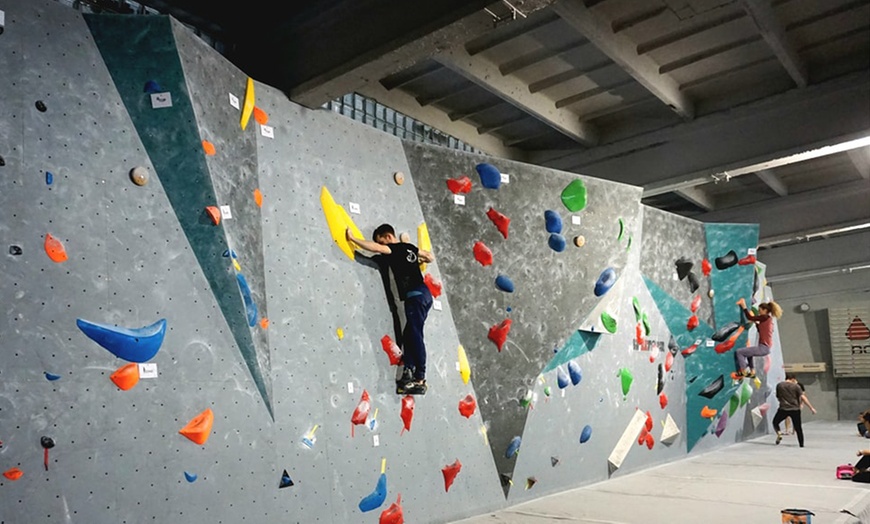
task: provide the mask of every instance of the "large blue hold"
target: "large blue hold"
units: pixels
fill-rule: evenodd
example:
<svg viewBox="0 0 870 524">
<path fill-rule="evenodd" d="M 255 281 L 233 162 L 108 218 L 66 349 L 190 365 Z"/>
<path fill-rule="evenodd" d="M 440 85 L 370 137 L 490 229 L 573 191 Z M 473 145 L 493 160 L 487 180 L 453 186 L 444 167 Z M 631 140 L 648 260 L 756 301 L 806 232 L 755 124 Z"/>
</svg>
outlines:
<svg viewBox="0 0 870 524">
<path fill-rule="evenodd" d="M 520 436 L 516 436 L 512 438 L 512 439 L 507 448 L 505 452 L 505 458 L 510 459 L 514 457 L 519 451 L 520 445 L 522 440 Z"/>
<path fill-rule="evenodd" d="M 387 479 L 385 474 L 381 474 L 380 476 L 375 490 L 360 501 L 359 508 L 362 512 L 367 512 L 379 508 L 385 501 L 387 494 Z"/>
<path fill-rule="evenodd" d="M 558 213 L 552 210 L 546 210 L 544 215 L 545 219 L 545 225 L 547 233 L 554 233 L 559 234 L 562 232 L 563 226 L 562 220 Z"/>
<path fill-rule="evenodd" d="M 581 444 L 587 442 L 591 437 L 592 433 L 592 429 L 590 425 L 586 425 L 583 429 L 580 436 L 579 440 Z"/>
<path fill-rule="evenodd" d="M 254 327 L 258 317 L 258 309 L 252 298 L 250 289 L 245 278 L 241 273 L 237 273 L 238 284 L 244 301 L 248 323 L 250 327 Z"/>
<path fill-rule="evenodd" d="M 569 383 L 569 377 L 561 367 L 557 367 L 557 382 L 559 389 L 563 389 L 567 387 Z"/>
<path fill-rule="evenodd" d="M 499 170 L 491 164 L 485 163 L 477 164 L 476 169 L 481 179 L 481 184 L 485 187 L 491 189 L 499 189 L 501 181 L 501 174 Z"/>
<path fill-rule="evenodd" d="M 565 250 L 567 243 L 565 238 L 560 234 L 556 233 L 552 233 L 549 238 L 548 243 L 549 247 L 553 250 L 557 252 L 561 252 Z"/>
<path fill-rule="evenodd" d="M 510 278 L 504 275 L 499 275 L 495 281 L 495 286 L 502 291 L 509 293 L 513 293 L 515 289 L 514 283 L 512 282 Z"/>
<path fill-rule="evenodd" d="M 609 291 L 615 283 L 617 279 L 617 274 L 613 268 L 607 268 L 602 272 L 597 281 L 594 288 L 594 295 L 600 297 Z"/>
<path fill-rule="evenodd" d="M 572 384 L 576 386 L 582 379 L 582 374 L 580 366 L 574 361 L 570 361 L 568 364 L 568 371 Z"/>
<path fill-rule="evenodd" d="M 165 335 L 166 325 L 166 319 L 162 319 L 148 326 L 134 329 L 124 328 L 91 322 L 77 318 L 76 324 L 84 334 L 116 356 L 130 362 L 142 363 L 146 362 L 155 356 L 161 347 Z"/>
</svg>

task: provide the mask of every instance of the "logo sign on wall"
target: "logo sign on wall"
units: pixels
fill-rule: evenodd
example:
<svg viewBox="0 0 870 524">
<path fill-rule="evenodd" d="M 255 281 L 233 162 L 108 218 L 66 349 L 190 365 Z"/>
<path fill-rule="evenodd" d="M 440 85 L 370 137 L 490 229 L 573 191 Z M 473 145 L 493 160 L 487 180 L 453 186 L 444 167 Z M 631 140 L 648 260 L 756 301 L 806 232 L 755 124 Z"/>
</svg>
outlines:
<svg viewBox="0 0 870 524">
<path fill-rule="evenodd" d="M 864 306 L 853 306 L 855 307 L 835 308 L 829 309 L 829 326 L 831 337 L 831 346 L 834 370 L 834 375 L 840 377 L 870 377 L 870 326 L 870 307 Z"/>
</svg>

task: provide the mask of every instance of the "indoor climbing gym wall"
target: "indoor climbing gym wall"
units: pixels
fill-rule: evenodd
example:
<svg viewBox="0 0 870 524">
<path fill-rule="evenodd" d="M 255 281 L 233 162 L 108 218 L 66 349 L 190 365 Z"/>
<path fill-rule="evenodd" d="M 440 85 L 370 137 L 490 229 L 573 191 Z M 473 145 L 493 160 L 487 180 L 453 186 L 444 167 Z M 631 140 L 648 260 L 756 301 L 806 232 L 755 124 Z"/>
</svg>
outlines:
<svg viewBox="0 0 870 524">
<path fill-rule="evenodd" d="M 770 300 L 762 265 L 755 263 L 756 225 L 702 224 L 640 205 L 640 188 L 488 157 L 406 142 L 327 111 L 302 109 L 277 90 L 252 80 L 176 21 L 162 16 L 83 15 L 51 0 L 0 0 L 6 27 L 0 38 L 0 68 L 21 73 L 0 77 L 0 234 L 7 313 L 0 324 L 0 524 L 75 522 L 295 522 L 354 523 L 447 522 L 684 457 L 687 452 L 724 446 L 769 430 L 770 385 L 783 376 L 778 341 L 769 359 L 758 359 L 758 379 L 732 380 L 734 349 L 756 339 L 734 302 Z M 435 300 L 425 325 L 428 393 L 415 396 L 396 394 L 405 310 L 381 258 L 354 248 L 345 238 L 347 228 L 367 239 L 381 223 L 391 223 L 402 238 L 434 252 L 436 260 L 420 267 Z"/>
</svg>

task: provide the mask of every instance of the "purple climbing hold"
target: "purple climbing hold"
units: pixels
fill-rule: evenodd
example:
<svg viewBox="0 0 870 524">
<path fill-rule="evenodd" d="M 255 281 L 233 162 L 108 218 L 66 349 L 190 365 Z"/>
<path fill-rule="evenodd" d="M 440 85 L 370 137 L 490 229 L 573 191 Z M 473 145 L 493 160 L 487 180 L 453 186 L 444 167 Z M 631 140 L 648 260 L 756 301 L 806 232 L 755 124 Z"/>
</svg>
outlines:
<svg viewBox="0 0 870 524">
<path fill-rule="evenodd" d="M 613 268 L 606 268 L 600 275 L 594 287 L 594 295 L 600 297 L 609 291 L 615 283 L 617 279 L 617 274 Z"/>
<path fill-rule="evenodd" d="M 546 210 L 544 215 L 545 219 L 545 225 L 547 233 L 552 233 L 559 234 L 562 232 L 563 226 L 562 220 L 558 213 L 552 210 Z"/>
<path fill-rule="evenodd" d="M 720 417 L 717 424 L 714 433 L 718 439 L 725 430 L 727 426 L 728 418 L 728 411 L 723 409 Z"/>
<path fill-rule="evenodd" d="M 552 233 L 549 238 L 548 243 L 549 247 L 553 250 L 557 252 L 561 252 L 565 250 L 567 243 L 565 238 L 560 234 L 556 233 Z"/>
<path fill-rule="evenodd" d="M 492 189 L 499 189 L 501 181 L 501 174 L 499 170 L 491 164 L 485 163 L 477 164 L 476 169 L 481 179 L 481 183 L 485 188 Z"/>
</svg>

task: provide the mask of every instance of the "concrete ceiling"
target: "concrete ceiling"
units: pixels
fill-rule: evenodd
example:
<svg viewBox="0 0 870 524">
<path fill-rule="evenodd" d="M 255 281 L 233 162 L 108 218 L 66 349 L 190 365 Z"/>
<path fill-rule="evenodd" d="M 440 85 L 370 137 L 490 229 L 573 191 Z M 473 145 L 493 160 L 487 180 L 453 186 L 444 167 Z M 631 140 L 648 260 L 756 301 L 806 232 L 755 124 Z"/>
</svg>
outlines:
<svg viewBox="0 0 870 524">
<path fill-rule="evenodd" d="M 264 0 L 248 0 L 245 11 L 196 0 L 147 0 L 142 3 L 216 34 L 227 43 L 225 54 L 253 77 L 284 90 L 292 100 L 313 109 L 346 93 L 359 92 L 494 155 L 642 186 L 646 204 L 706 221 L 760 222 L 762 243 L 772 251 L 793 244 L 853 234 L 853 252 L 840 258 L 836 252 L 816 264 L 820 271 L 870 265 L 870 242 L 862 245 L 870 222 L 870 138 L 870 107 L 870 0 L 552 0 L 408 2 L 404 0 L 327 0 L 278 6 Z M 797 272 L 780 261 L 771 274 Z"/>
</svg>

